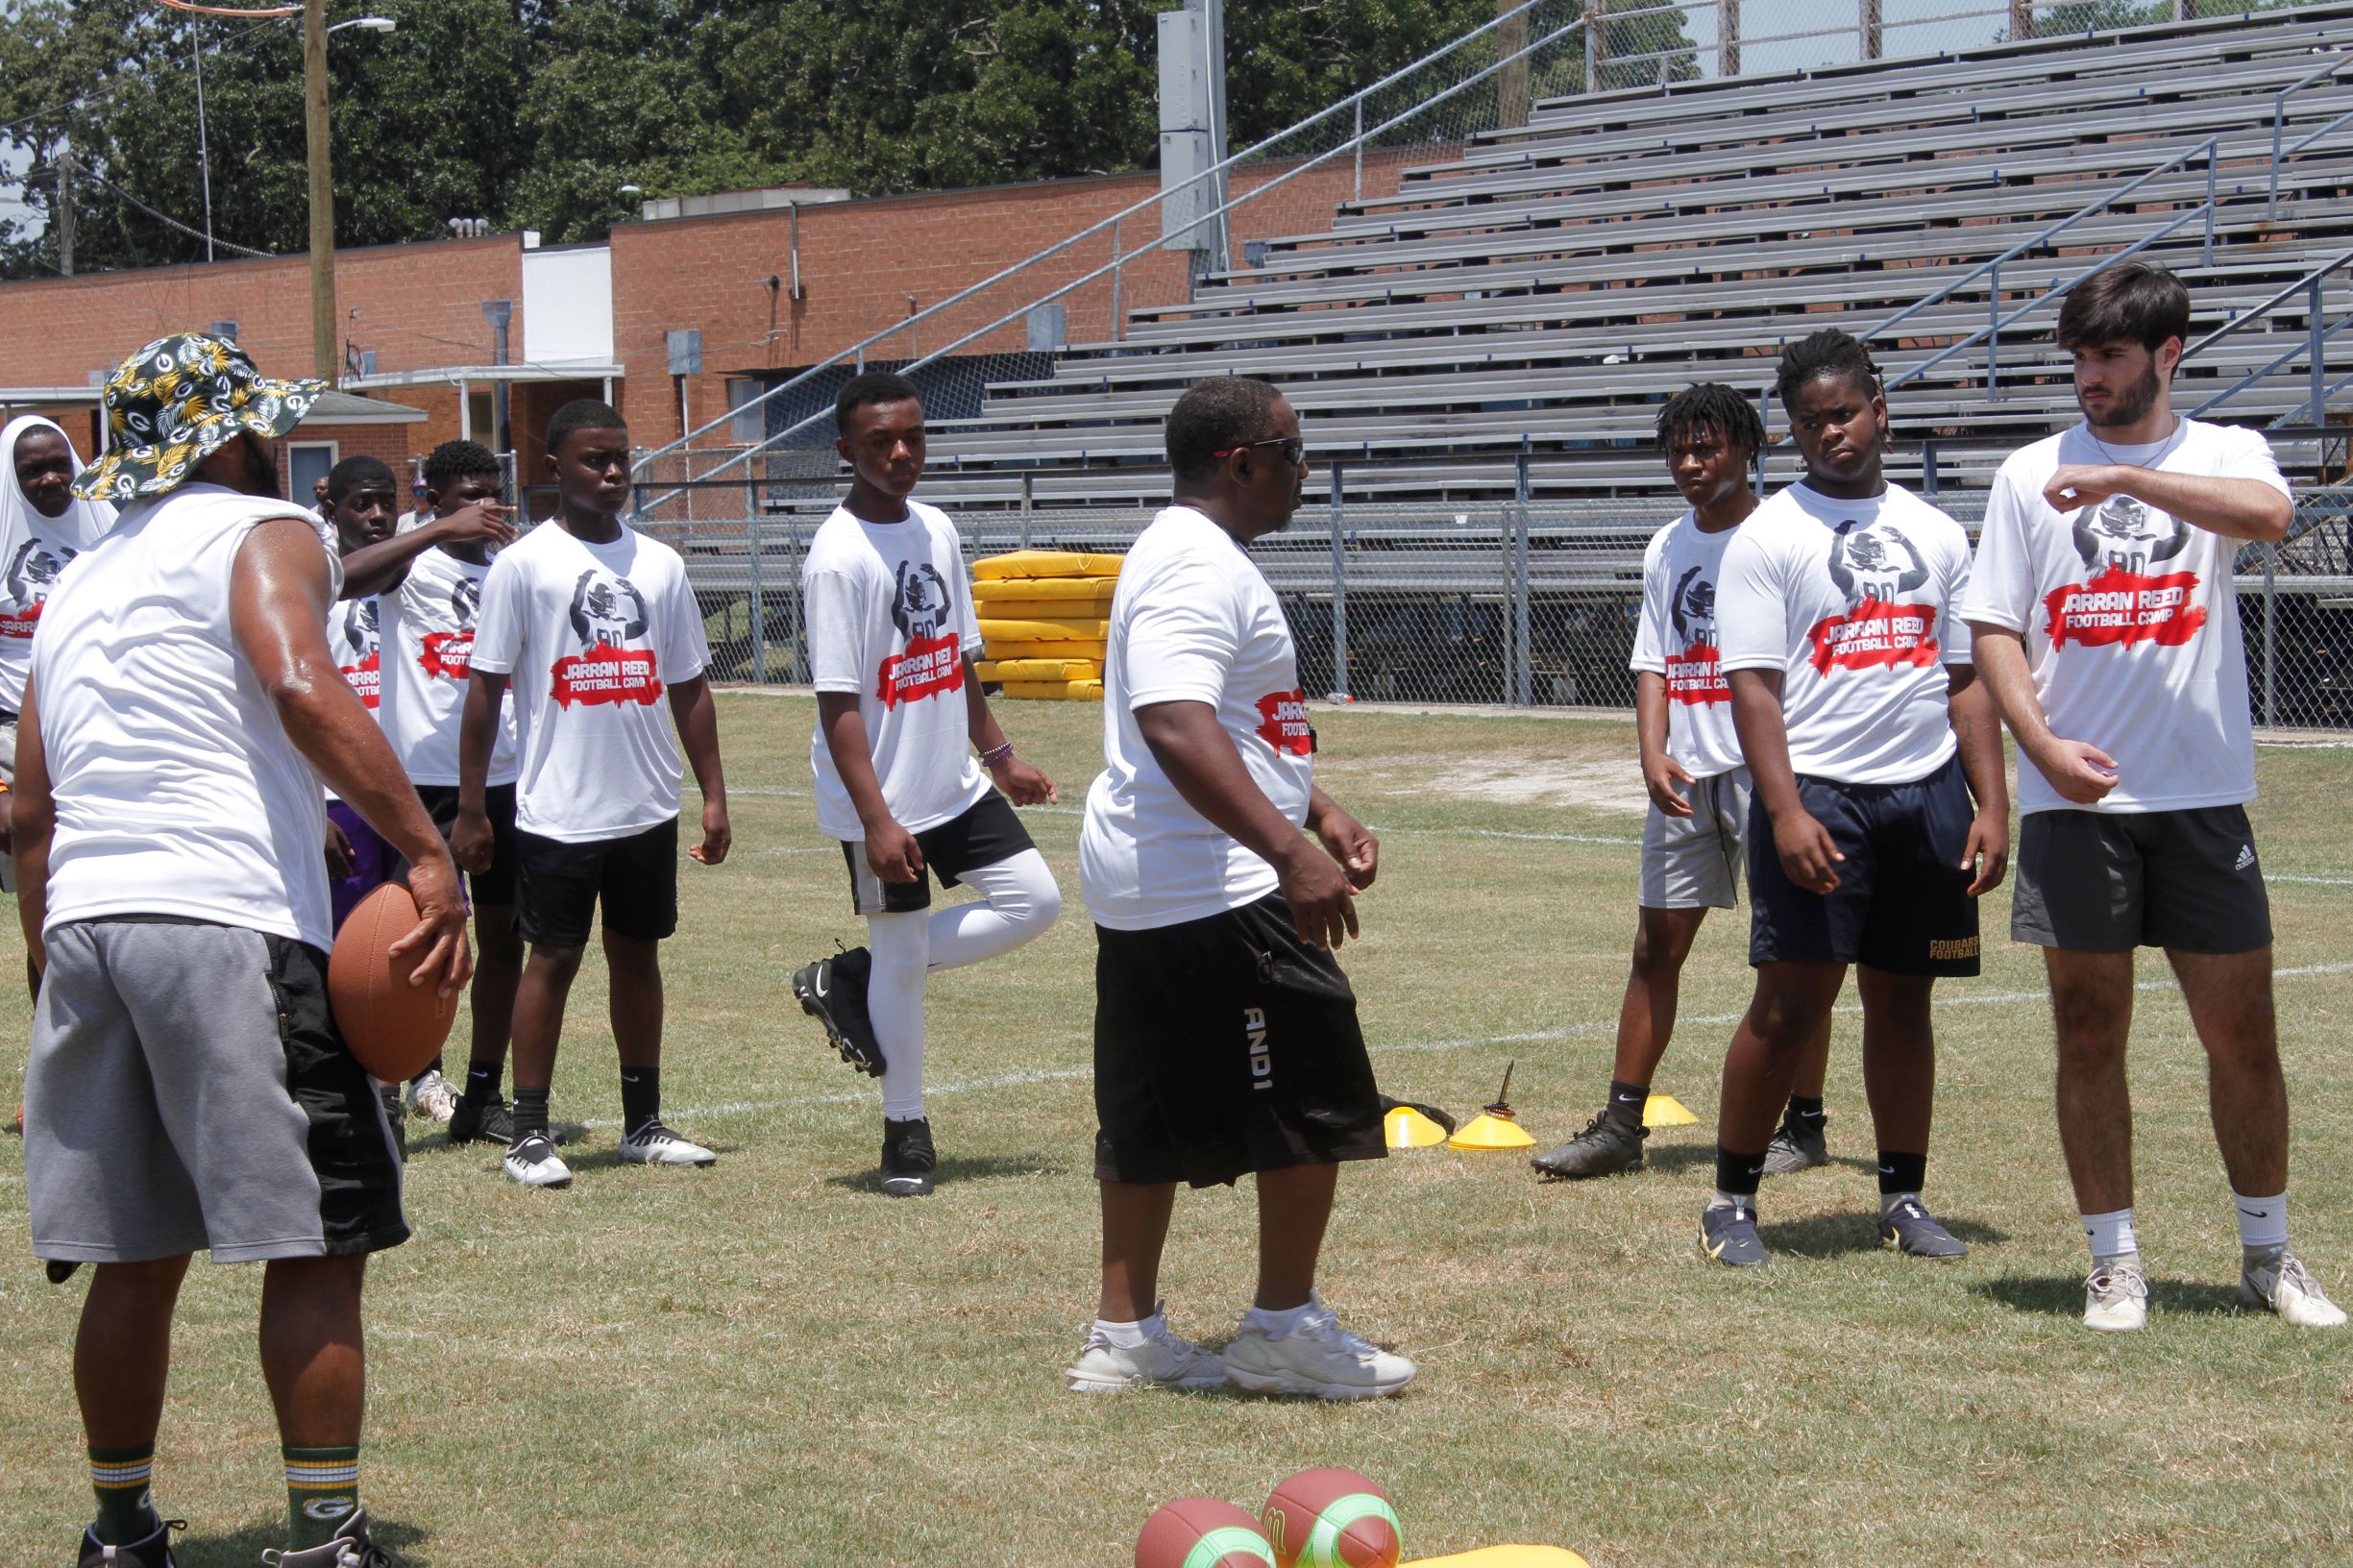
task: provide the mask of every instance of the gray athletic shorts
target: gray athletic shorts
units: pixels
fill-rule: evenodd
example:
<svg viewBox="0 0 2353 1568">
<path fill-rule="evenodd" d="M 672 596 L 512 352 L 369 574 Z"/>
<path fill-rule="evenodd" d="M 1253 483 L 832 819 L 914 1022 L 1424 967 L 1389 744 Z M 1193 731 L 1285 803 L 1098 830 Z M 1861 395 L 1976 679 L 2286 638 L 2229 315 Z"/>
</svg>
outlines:
<svg viewBox="0 0 2353 1568">
<path fill-rule="evenodd" d="M 1729 908 L 1735 906 L 1751 796 L 1751 775 L 1745 767 L 1691 783 L 1685 793 L 1694 814 L 1688 819 L 1670 818 L 1652 804 L 1643 832 L 1638 904 L 1649 909 Z"/>
<path fill-rule="evenodd" d="M 0 717 L 0 780 L 12 788 L 14 781 L 14 763 L 18 725 L 17 716 Z M 0 856 L 0 892 L 14 893 L 16 886 L 12 853 Z M 4 796 L 0 796 L 0 813 L 4 813 L 9 805 Z"/>
<path fill-rule="evenodd" d="M 2016 942 L 2083 952 L 2121 952 L 2144 944 L 2207 954 L 2230 954 L 2259 949 L 2272 943 L 2267 895 L 2243 806 L 2231 805 L 2142 813 L 2112 813 L 2071 809 L 2040 810 L 2023 818 L 2016 864 L 2012 935 Z"/>
<path fill-rule="evenodd" d="M 404 1241 L 399 1147 L 370 1079 L 337 1036 L 327 1005 L 325 954 L 301 943 L 243 928 L 147 916 L 71 922 L 51 930 L 26 1079 L 24 1156 L 34 1250 L 42 1260 L 125 1263 L 208 1249 L 215 1262 L 369 1253 Z"/>
</svg>

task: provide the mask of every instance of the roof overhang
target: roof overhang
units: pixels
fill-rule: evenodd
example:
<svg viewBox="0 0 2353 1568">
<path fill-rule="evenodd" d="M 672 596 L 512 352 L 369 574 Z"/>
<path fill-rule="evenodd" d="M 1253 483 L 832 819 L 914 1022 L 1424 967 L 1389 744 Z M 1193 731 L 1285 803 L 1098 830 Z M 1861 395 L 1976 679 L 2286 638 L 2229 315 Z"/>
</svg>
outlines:
<svg viewBox="0 0 2353 1568">
<path fill-rule="evenodd" d="M 374 375 L 344 378 L 339 384 L 349 390 L 501 382 L 544 382 L 624 379 L 625 367 L 617 363 L 584 362 L 580 363 L 450 366 L 417 370 L 380 372 Z"/>
</svg>

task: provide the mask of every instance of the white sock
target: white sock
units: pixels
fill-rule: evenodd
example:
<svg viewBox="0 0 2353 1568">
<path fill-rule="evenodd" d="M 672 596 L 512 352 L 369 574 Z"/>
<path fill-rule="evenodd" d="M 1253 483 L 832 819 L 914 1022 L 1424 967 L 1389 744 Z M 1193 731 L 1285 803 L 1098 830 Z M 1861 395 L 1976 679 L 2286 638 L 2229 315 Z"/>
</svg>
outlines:
<svg viewBox="0 0 2353 1568">
<path fill-rule="evenodd" d="M 1287 1336 L 1297 1328 L 1311 1309 L 1317 1304 L 1311 1294 L 1310 1301 L 1292 1309 L 1271 1311 L 1253 1306 L 1245 1313 L 1245 1325 L 1262 1333 L 1269 1338 L 1280 1339 Z"/>
<path fill-rule="evenodd" d="M 2138 1255 L 2138 1248 L 2131 1207 L 2117 1211 L 2098 1213 L 2084 1213 L 2080 1215 L 2096 1263 Z"/>
<path fill-rule="evenodd" d="M 887 1119 L 909 1120 L 923 1117 L 922 1072 L 924 1049 L 924 982 L 929 953 L 928 914 L 917 912 L 867 917 L 872 961 L 868 989 L 868 1011 L 886 1064 L 883 1079 L 883 1110 Z"/>
<path fill-rule="evenodd" d="M 2243 1249 L 2250 1254 L 2284 1248 L 2288 1240 L 2288 1199 L 2285 1191 L 2271 1197 L 2253 1197 L 2233 1193 Z"/>
<path fill-rule="evenodd" d="M 959 881 L 981 894 L 983 901 L 961 903 L 941 909 L 929 916 L 928 967 L 933 969 L 955 968 L 993 958 L 1033 940 L 1053 923 L 1060 912 L 1062 894 L 1042 853 L 1031 848 L 989 866 L 959 872 Z"/>
<path fill-rule="evenodd" d="M 1720 1189 L 1714 1189 L 1706 1208 L 1710 1210 L 1738 1209 L 1753 1212 L 1755 1207 L 1754 1195 L 1732 1194 Z"/>
<path fill-rule="evenodd" d="M 1883 1218 L 1894 1213 L 1897 1208 L 1907 1201 L 1917 1203 L 1919 1194 L 1915 1191 L 1900 1192 L 1881 1194 L 1881 1213 Z"/>
<path fill-rule="evenodd" d="M 1146 1317 L 1131 1324 L 1097 1318 L 1093 1330 L 1116 1349 L 1140 1349 L 1161 1333 L 1164 1327 L 1163 1314 L 1158 1311 Z"/>
</svg>

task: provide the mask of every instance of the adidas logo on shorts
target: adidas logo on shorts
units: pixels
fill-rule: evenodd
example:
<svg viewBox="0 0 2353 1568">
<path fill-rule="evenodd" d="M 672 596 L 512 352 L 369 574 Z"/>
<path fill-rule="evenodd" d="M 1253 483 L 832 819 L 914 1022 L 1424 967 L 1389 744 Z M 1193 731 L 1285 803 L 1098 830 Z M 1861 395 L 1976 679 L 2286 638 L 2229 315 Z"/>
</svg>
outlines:
<svg viewBox="0 0 2353 1568">
<path fill-rule="evenodd" d="M 2243 845 L 2234 866 L 2234 871 L 2243 871 L 2255 866 L 2257 858 L 2250 845 Z"/>
</svg>

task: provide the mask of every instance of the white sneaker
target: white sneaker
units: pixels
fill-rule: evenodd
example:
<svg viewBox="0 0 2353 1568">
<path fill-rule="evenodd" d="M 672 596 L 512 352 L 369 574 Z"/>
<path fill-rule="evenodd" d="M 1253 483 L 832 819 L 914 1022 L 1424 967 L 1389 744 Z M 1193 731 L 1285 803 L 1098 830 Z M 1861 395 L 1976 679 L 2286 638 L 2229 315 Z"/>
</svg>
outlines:
<svg viewBox="0 0 2353 1568">
<path fill-rule="evenodd" d="M 1310 1305 L 1296 1328 L 1278 1339 L 1252 1325 L 1248 1315 L 1222 1353 L 1230 1382 L 1251 1391 L 1308 1395 L 1332 1400 L 1378 1397 L 1399 1393 L 1416 1375 L 1416 1365 L 1408 1359 L 1383 1351 L 1342 1327 L 1318 1295 L 1311 1292 Z"/>
<path fill-rule="evenodd" d="M 707 1166 L 716 1163 L 716 1152 L 680 1136 L 654 1117 L 634 1132 L 624 1136 L 619 1144 L 619 1156 L 624 1163 L 678 1166 Z"/>
<path fill-rule="evenodd" d="M 2341 1327 L 2347 1322 L 2346 1313 L 2327 1298 L 2300 1262 L 2283 1248 L 2263 1264 L 2243 1269 L 2242 1293 L 2250 1306 L 2266 1307 L 2292 1327 L 2322 1329 Z"/>
<path fill-rule="evenodd" d="M 404 1097 L 408 1114 L 445 1124 L 450 1122 L 457 1108 L 457 1095 L 439 1069 L 431 1069 L 406 1086 Z"/>
<path fill-rule="evenodd" d="M 2096 1264 L 2086 1282 L 2086 1304 L 2082 1321 L 2088 1329 L 2108 1332 L 2132 1332 L 2144 1328 L 2146 1318 L 2147 1281 L 2142 1269 L 2129 1263 Z"/>
<path fill-rule="evenodd" d="M 510 1179 L 528 1188 L 561 1188 L 571 1185 L 573 1174 L 545 1135 L 534 1134 L 509 1146 L 503 1160 L 503 1170 Z"/>
<path fill-rule="evenodd" d="M 1098 1328 L 1092 1329 L 1079 1358 L 1066 1372 L 1071 1392 L 1107 1393 L 1148 1387 L 1191 1388 L 1222 1385 L 1228 1379 L 1227 1367 L 1217 1355 L 1174 1335 L 1165 1325 L 1164 1316 L 1161 1328 L 1142 1346 L 1132 1348 L 1114 1346 Z M 1155 1315 L 1163 1315 L 1164 1309 L 1156 1305 Z"/>
</svg>

